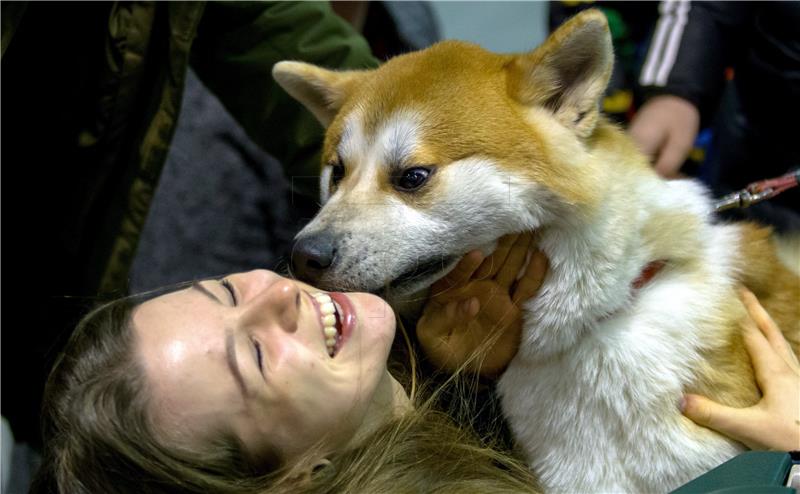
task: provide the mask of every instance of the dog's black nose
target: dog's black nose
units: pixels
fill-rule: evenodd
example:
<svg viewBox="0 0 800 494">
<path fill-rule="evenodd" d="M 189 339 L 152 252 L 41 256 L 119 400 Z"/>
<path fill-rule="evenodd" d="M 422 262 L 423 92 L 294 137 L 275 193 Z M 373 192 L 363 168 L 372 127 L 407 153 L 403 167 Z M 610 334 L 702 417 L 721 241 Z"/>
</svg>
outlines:
<svg viewBox="0 0 800 494">
<path fill-rule="evenodd" d="M 292 272 L 298 279 L 313 284 L 317 282 L 326 269 L 330 267 L 333 262 L 336 252 L 333 236 L 326 234 L 319 234 L 301 238 L 295 242 L 292 252 L 291 258 Z"/>
</svg>

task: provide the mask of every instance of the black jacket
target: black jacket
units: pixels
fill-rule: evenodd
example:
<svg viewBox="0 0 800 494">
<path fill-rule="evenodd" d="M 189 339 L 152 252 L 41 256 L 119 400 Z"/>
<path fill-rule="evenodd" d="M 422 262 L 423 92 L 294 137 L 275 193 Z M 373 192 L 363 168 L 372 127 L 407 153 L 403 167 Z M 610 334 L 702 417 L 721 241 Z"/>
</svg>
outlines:
<svg viewBox="0 0 800 494">
<path fill-rule="evenodd" d="M 660 3 L 660 15 L 640 77 L 640 83 L 650 95 L 664 93 L 680 96 L 696 104 L 705 121 L 716 110 L 726 77 L 726 69 L 731 67 L 743 109 L 754 124 L 773 128 L 782 133 L 791 128 L 798 129 L 797 116 L 800 106 L 800 2 L 681 2 L 672 0 Z"/>
</svg>

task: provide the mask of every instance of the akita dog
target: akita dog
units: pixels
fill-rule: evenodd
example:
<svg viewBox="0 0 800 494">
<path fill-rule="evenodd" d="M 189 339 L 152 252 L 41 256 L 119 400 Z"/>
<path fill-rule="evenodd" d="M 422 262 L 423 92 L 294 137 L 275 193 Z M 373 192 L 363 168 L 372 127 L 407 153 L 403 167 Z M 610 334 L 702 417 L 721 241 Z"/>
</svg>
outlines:
<svg viewBox="0 0 800 494">
<path fill-rule="evenodd" d="M 338 72 L 292 61 L 278 63 L 272 72 L 279 83 L 327 126 L 321 177 L 322 210 L 298 235 L 292 264 L 297 275 L 325 289 L 381 291 L 387 285 L 396 296 L 418 292 L 445 274 L 463 254 L 477 247 L 490 252 L 496 239 L 507 233 L 535 230 L 552 267 L 537 297 L 529 302 L 519 351 L 497 384 L 503 410 L 516 441 L 548 490 L 576 492 L 617 491 L 655 492 L 672 489 L 742 451 L 744 446 L 687 420 L 677 407 L 683 392 L 701 393 L 730 406 L 748 406 L 760 399 L 739 324 L 745 312 L 735 293 L 739 282 L 747 285 L 776 319 L 797 352 L 800 341 L 800 283 L 797 250 L 782 252 L 768 230 L 751 225 L 714 223 L 712 198 L 699 183 L 689 180 L 664 181 L 656 175 L 629 138 L 599 114 L 599 103 L 612 70 L 613 52 L 606 20 L 599 11 L 586 11 L 556 30 L 541 47 L 525 54 L 493 54 L 466 42 L 448 41 L 388 61 L 377 70 Z"/>
</svg>

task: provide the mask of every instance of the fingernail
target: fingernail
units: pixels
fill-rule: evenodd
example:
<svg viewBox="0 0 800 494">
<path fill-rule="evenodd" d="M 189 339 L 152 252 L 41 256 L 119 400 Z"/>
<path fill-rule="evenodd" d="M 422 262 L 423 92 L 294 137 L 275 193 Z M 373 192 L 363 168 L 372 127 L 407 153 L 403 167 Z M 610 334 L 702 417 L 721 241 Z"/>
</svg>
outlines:
<svg viewBox="0 0 800 494">
<path fill-rule="evenodd" d="M 687 405 L 687 400 L 685 396 L 682 396 L 680 401 L 679 404 L 679 408 L 682 413 L 685 412 Z"/>
</svg>

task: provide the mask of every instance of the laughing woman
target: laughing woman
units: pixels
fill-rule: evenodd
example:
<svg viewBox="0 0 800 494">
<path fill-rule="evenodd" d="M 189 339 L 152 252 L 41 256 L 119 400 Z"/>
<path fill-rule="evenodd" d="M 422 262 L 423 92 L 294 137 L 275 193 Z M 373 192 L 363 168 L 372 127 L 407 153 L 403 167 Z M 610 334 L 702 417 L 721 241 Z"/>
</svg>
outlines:
<svg viewBox="0 0 800 494">
<path fill-rule="evenodd" d="M 397 381 L 404 377 L 389 360 L 397 322 L 391 308 L 377 296 L 355 293 L 327 293 L 268 271 L 253 271 L 200 282 L 154 297 L 131 297 L 107 304 L 89 314 L 79 325 L 49 378 L 45 394 L 44 429 L 46 452 L 34 491 L 73 493 L 120 492 L 150 493 L 367 492 L 533 492 L 536 484 L 523 465 L 477 438 L 442 412 Z M 484 261 L 476 254 L 469 255 L 449 277 L 436 286 L 457 293 L 476 272 L 484 278 L 479 295 L 428 305 L 421 334 L 446 335 L 423 343 L 442 351 L 442 342 L 452 346 L 456 340 L 440 328 L 424 329 L 455 317 L 474 318 L 487 293 L 514 307 L 534 295 L 545 269 L 542 261 L 532 262 L 520 280 L 515 275 L 524 263 L 530 238 L 524 235 L 501 243 L 500 253 Z M 501 329 L 519 324 L 519 310 L 502 313 L 493 326 Z M 495 349 L 516 347 L 495 331 Z"/>
</svg>

